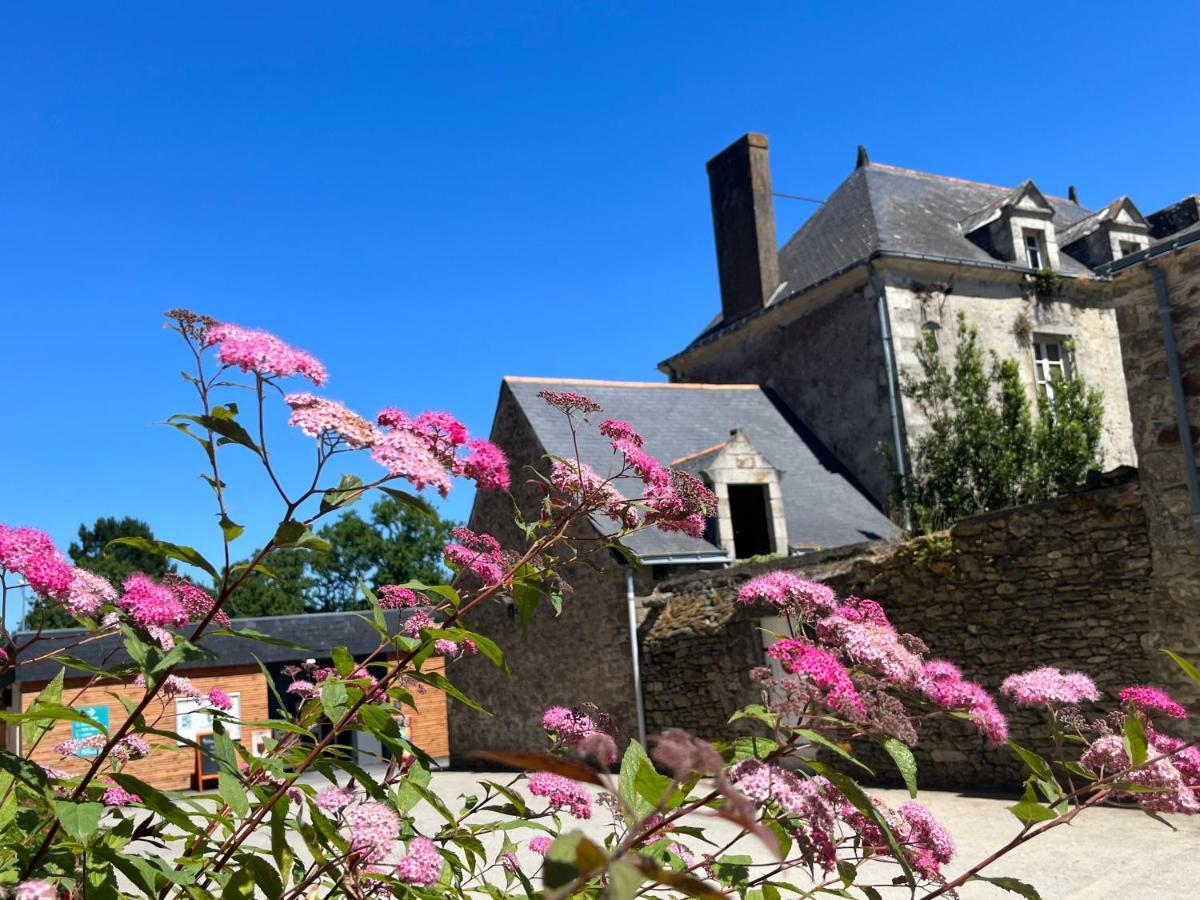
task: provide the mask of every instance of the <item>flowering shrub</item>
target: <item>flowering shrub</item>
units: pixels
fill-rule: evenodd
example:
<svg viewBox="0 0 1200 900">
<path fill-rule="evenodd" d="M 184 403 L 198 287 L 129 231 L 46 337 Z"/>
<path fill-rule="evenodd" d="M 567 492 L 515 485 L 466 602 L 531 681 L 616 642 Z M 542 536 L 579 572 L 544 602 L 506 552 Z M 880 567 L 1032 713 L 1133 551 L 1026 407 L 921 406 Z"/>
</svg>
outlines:
<svg viewBox="0 0 1200 900">
<path fill-rule="evenodd" d="M 914 798 L 918 790 L 912 747 L 926 719 L 959 718 L 998 746 L 1008 741 L 1006 720 L 993 695 L 891 623 L 882 606 L 779 571 L 747 582 L 738 601 L 786 617 L 788 630 L 768 650 L 777 670 L 755 670 L 763 700 L 735 715 L 761 730 L 756 737 L 712 744 L 677 729 L 620 746 L 610 717 L 586 704 L 544 710 L 547 750 L 489 756 L 522 772 L 456 801 L 437 792 L 429 756 L 403 733 L 397 717 L 426 686 L 477 709 L 430 660 L 477 654 L 507 672 L 502 647 L 470 628 L 471 612 L 484 603 L 513 602 L 524 623 L 542 606 L 565 602 L 555 561 L 576 559 L 648 527 L 700 535 L 717 499 L 703 481 L 660 464 L 631 423 L 607 418 L 597 428 L 613 447 L 610 471 L 602 474 L 577 459 L 549 459 L 544 473 L 528 474 L 546 497 L 533 519 L 517 518 L 525 544 L 504 548 L 493 536 L 459 527 L 443 553 L 454 575 L 450 585 L 405 584 L 364 591 L 379 646 L 361 658 L 331 647 L 332 667 L 307 663 L 285 669 L 296 711 L 264 722 L 238 722 L 232 697 L 220 686 L 203 693 L 179 668 L 211 658 L 205 641 L 213 636 L 262 638 L 235 628 L 223 609 L 253 572 L 270 578 L 270 557 L 279 550 L 324 551 L 312 525 L 378 490 L 420 510 L 423 502 L 397 485 L 448 493 L 457 477 L 486 490 L 508 490 L 514 476 L 501 450 L 446 413 L 384 409 L 372 420 L 317 394 L 284 392 L 284 380 L 303 377 L 319 388 L 329 379 L 321 362 L 274 336 L 177 310 L 167 315 L 191 354 L 198 409 L 167 420 L 202 450 L 223 544 L 216 562 L 187 546 L 141 538 L 119 540 L 191 567 L 187 578 L 132 575 L 120 586 L 70 566 L 42 531 L 0 524 L 0 583 L 6 612 L 9 590 L 20 581 L 76 618 L 81 629 L 49 646 L 40 631 L 17 642 L 5 632 L 0 671 L 55 660 L 62 668 L 28 710 L 0 716 L 22 727 L 22 755 L 0 749 L 0 892 L 10 897 L 304 897 L 611 896 L 781 897 L 782 892 L 877 896 L 873 884 L 904 883 L 926 898 L 948 894 L 975 877 L 1035 898 L 1030 886 L 979 874 L 1005 853 L 1108 800 L 1131 801 L 1152 814 L 1200 811 L 1200 749 L 1168 732 L 1188 710 L 1156 686 L 1130 685 L 1107 716 L 1086 708 L 1102 696 L 1088 676 L 1046 667 L 1008 677 L 1000 690 L 1014 705 L 1042 708 L 1056 752 L 1051 760 L 1009 742 L 1031 772 L 1012 810 L 1021 830 L 997 853 L 954 874 L 955 840 L 924 806 L 910 801 L 894 809 L 863 791 L 851 774 L 866 767 L 850 752 L 855 742 L 874 741 L 890 755 Z M 261 464 L 263 484 L 279 498 L 281 514 L 273 536 L 248 563 L 234 565 L 231 547 L 245 529 L 232 519 L 223 462 L 228 453 L 249 454 Z M 130 774 L 127 763 L 172 752 L 181 743 L 206 756 L 218 772 L 216 789 L 193 795 L 159 789 Z M 314 471 L 299 492 L 284 485 L 268 451 L 268 423 L 277 419 L 276 395 L 293 426 L 316 443 Z M 214 722 L 212 744 L 198 745 L 162 726 L 164 703 L 175 697 L 203 705 Z M 84 688 L 128 684 L 125 719 L 111 727 L 72 705 Z M 390 762 L 371 773 L 349 761 L 336 742 L 347 730 L 369 733 L 391 752 Z M 92 734 L 52 745 L 69 769 L 38 765 L 29 759 L 59 721 L 83 724 Z M 587 427 L 600 406 L 579 393 L 544 393 L 572 431 Z M 81 665 L 72 648 L 108 636 L 119 639 L 128 659 L 106 669 Z M 231 726 L 269 727 L 275 736 L 257 756 L 232 737 Z M 601 516 L 617 533 L 589 548 L 572 526 Z M 709 840 L 701 824 L 715 815 L 736 831 L 723 846 Z M 343 469 L 354 458 L 380 465 L 369 478 Z M 420 830 L 414 812 L 425 805 L 440 824 Z M 237 401 L 248 395 L 256 409 L 243 420 Z M 63 687 L 67 668 L 85 687 Z"/>
</svg>

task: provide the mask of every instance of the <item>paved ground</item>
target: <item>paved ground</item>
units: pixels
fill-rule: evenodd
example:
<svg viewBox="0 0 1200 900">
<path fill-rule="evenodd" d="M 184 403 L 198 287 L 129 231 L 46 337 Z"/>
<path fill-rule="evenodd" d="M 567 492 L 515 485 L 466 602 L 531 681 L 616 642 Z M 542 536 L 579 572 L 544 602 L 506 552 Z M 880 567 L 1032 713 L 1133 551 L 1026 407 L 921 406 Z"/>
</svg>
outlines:
<svg viewBox="0 0 1200 900">
<path fill-rule="evenodd" d="M 1200 818 L 1170 817 L 1179 830 L 1174 832 L 1135 810 L 1104 808 L 1081 815 L 1074 824 L 1060 828 L 1015 850 L 984 873 L 1017 878 L 1035 885 L 1044 900 L 1197 900 L 1200 896 Z M 1012 801 L 966 796 L 948 792 L 922 792 L 919 798 L 950 830 L 959 846 L 956 861 L 947 870 L 951 877 L 994 851 L 1018 832 L 1018 822 L 1004 809 Z M 496 773 L 444 772 L 434 774 L 434 787 L 443 797 L 474 793 L 479 777 L 506 781 Z M 1014 895 L 988 884 L 972 884 L 960 892 L 964 900 L 1003 900 Z M 417 811 L 419 823 L 435 830 L 441 820 L 425 803 Z M 892 806 L 908 799 L 903 791 L 882 790 L 875 792 Z M 599 816 L 581 827 L 592 836 L 603 837 L 605 820 Z M 710 833 L 731 838 L 734 831 L 723 823 L 709 821 L 704 823 Z M 769 858 L 752 839 L 737 848 L 765 861 Z M 535 871 L 539 858 L 525 850 L 519 856 L 526 872 Z M 688 840 L 693 849 L 700 850 L 699 842 Z"/>
</svg>

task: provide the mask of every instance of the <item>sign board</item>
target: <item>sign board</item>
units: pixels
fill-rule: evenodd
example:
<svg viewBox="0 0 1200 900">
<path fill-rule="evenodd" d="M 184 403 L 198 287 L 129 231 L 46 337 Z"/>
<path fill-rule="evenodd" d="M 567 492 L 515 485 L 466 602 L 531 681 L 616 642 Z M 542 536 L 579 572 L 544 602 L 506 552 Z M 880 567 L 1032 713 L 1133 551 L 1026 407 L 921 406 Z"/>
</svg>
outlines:
<svg viewBox="0 0 1200 900">
<path fill-rule="evenodd" d="M 206 698 L 194 699 L 181 697 L 175 700 L 176 722 L 176 733 L 182 738 L 199 742 L 197 736 L 213 731 L 211 707 Z M 225 714 L 231 718 L 225 720 L 226 733 L 235 740 L 240 738 L 240 725 L 235 720 L 240 719 L 240 693 L 230 693 L 231 709 Z"/>
<path fill-rule="evenodd" d="M 109 725 L 109 711 L 108 706 L 81 706 L 75 707 L 76 711 L 98 722 L 107 729 Z M 71 725 L 71 739 L 80 741 L 102 733 L 100 729 L 92 725 L 72 720 Z M 93 757 L 99 754 L 99 748 L 93 747 L 79 748 L 75 755 L 81 757 Z"/>
<path fill-rule="evenodd" d="M 196 742 L 202 750 L 196 750 L 196 788 L 202 790 L 217 780 L 220 771 L 220 767 L 215 754 L 215 735 L 211 732 L 196 734 Z"/>
</svg>

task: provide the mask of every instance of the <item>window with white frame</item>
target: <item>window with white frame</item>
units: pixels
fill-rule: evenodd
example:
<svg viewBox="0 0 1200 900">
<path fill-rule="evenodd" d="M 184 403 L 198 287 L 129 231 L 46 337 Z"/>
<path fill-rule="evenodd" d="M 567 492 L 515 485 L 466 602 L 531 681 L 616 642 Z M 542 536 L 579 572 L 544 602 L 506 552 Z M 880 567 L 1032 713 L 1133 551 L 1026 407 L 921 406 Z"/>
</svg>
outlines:
<svg viewBox="0 0 1200 900">
<path fill-rule="evenodd" d="M 1045 247 L 1045 240 L 1042 232 L 1034 229 L 1024 229 L 1023 234 L 1025 258 L 1028 266 L 1033 269 L 1039 270 L 1045 267 L 1047 257 Z"/>
<path fill-rule="evenodd" d="M 1049 399 L 1054 399 L 1054 383 L 1062 380 L 1070 376 L 1070 367 L 1067 341 L 1060 337 L 1040 336 L 1034 338 L 1034 357 L 1035 381 L 1039 392 L 1043 394 Z"/>
<path fill-rule="evenodd" d="M 1137 252 L 1142 248 L 1138 242 L 1130 241 L 1119 241 L 1119 247 L 1120 257 L 1125 257 Z"/>
</svg>

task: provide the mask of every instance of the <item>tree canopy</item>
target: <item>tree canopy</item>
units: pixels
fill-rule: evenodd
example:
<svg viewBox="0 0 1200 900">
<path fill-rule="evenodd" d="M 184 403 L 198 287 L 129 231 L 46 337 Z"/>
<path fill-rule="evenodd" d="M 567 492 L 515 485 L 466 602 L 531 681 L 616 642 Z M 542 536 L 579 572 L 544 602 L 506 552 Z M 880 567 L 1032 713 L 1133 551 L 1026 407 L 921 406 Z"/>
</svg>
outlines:
<svg viewBox="0 0 1200 900">
<path fill-rule="evenodd" d="M 989 361 L 979 345 L 977 331 L 959 314 L 953 365 L 944 362 L 934 333 L 925 331 L 917 347 L 918 370 L 903 373 L 901 387 L 927 418 L 928 429 L 913 441 L 910 475 L 904 479 L 893 468 L 896 501 L 908 509 L 914 529 L 925 532 L 939 529 L 964 516 L 1052 497 L 1083 483 L 1089 471 L 1103 464 L 1100 446 L 1103 418 L 1103 395 L 1072 372 L 1054 382 L 1052 391 L 1039 392 L 1035 416 L 1016 361 L 992 354 Z"/>
</svg>

